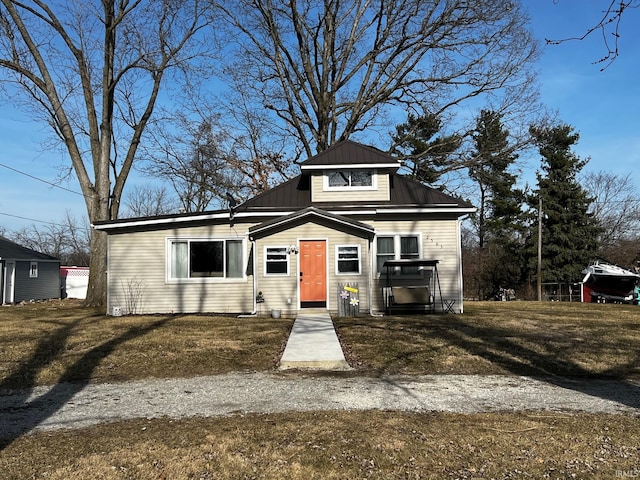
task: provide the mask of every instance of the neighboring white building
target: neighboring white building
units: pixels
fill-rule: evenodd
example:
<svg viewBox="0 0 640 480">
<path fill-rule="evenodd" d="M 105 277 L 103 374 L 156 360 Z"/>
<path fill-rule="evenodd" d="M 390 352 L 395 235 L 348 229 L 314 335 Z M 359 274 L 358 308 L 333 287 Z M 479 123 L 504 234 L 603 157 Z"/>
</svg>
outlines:
<svg viewBox="0 0 640 480">
<path fill-rule="evenodd" d="M 60 269 L 60 279 L 62 294 L 62 298 L 66 298 L 85 299 L 87 293 L 89 274 L 89 267 L 61 266 Z"/>
</svg>

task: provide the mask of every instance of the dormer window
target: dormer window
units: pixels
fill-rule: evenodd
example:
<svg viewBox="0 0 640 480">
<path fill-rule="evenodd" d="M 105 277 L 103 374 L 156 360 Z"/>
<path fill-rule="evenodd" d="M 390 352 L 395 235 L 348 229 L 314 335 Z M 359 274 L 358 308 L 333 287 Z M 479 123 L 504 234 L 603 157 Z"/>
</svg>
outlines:
<svg viewBox="0 0 640 480">
<path fill-rule="evenodd" d="M 352 170 L 340 169 L 342 170 L 330 170 L 325 173 L 325 189 L 346 190 L 358 189 L 369 190 L 375 189 L 374 182 L 375 178 L 373 170 L 354 169 Z"/>
</svg>

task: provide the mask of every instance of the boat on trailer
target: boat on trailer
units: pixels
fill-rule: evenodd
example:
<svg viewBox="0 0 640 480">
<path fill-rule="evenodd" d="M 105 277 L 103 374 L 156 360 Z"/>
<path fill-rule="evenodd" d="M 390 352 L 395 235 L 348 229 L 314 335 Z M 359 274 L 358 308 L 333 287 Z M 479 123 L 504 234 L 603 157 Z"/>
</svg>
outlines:
<svg viewBox="0 0 640 480">
<path fill-rule="evenodd" d="M 587 268 L 581 272 L 586 275 L 581 282 L 591 291 L 591 302 L 625 302 L 636 301 L 635 294 L 636 288 L 640 282 L 640 274 L 620 266 L 601 259 L 598 259 L 591 262 Z"/>
</svg>

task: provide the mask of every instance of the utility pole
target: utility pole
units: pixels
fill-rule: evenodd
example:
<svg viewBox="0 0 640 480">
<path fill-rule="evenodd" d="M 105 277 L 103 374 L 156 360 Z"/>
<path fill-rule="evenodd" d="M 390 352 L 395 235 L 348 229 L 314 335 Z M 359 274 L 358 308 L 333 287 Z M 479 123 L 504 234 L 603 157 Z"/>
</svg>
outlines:
<svg viewBox="0 0 640 480">
<path fill-rule="evenodd" d="M 538 250 L 537 273 L 537 300 L 542 302 L 542 198 L 539 197 L 538 225 Z"/>
</svg>

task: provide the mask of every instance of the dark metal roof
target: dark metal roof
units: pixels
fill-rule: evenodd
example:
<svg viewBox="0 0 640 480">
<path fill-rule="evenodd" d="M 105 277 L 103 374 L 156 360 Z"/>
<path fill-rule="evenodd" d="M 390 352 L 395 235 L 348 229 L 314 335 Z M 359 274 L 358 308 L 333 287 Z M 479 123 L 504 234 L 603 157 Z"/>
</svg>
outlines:
<svg viewBox="0 0 640 480">
<path fill-rule="evenodd" d="M 400 164 L 397 159 L 386 153 L 373 147 L 357 143 L 349 140 L 345 140 L 337 143 L 313 157 L 301 163 L 301 168 L 304 170 L 309 167 L 343 165 L 352 165 L 356 167 L 359 165 L 383 165 L 392 168 L 398 168 Z"/>
<path fill-rule="evenodd" d="M 444 193 L 439 190 L 429 187 L 407 177 L 395 174 L 390 174 L 390 200 L 388 204 L 402 206 L 410 206 L 414 205 L 419 206 L 440 206 L 445 205 L 463 208 L 472 208 L 472 205 L 459 199 Z"/>
<path fill-rule="evenodd" d="M 3 237 L 0 237 L 0 259 L 16 260 L 43 261 L 60 261 L 56 257 L 50 256 L 22 246 Z"/>
<path fill-rule="evenodd" d="M 331 207 L 343 207 L 348 208 L 361 205 L 389 206 L 404 207 L 414 206 L 427 207 L 445 206 L 460 208 L 473 208 L 470 204 L 454 197 L 410 179 L 394 173 L 390 173 L 390 200 L 386 201 L 339 202 L 339 201 L 332 202 L 312 203 L 311 199 L 310 180 L 307 175 L 302 175 L 269 190 L 239 205 L 238 210 L 269 209 L 297 210 L 313 206 L 324 208 Z"/>
<path fill-rule="evenodd" d="M 400 164 L 390 155 L 375 148 L 347 140 L 333 145 L 328 149 L 301 164 L 303 170 L 302 174 L 246 201 L 234 208 L 234 214 L 258 215 L 264 212 L 271 216 L 275 213 L 282 212 L 286 214 L 311 207 L 337 211 L 365 207 L 380 209 L 387 208 L 440 208 L 459 210 L 459 215 L 467 213 L 474 208 L 471 204 L 398 174 L 394 172 Z M 311 174 L 305 170 L 305 165 L 310 170 L 322 170 L 324 166 L 335 167 L 340 166 L 357 168 L 364 165 L 390 173 L 390 199 L 386 201 L 375 200 L 347 201 L 341 200 L 339 194 L 334 201 L 312 203 L 311 198 Z M 99 229 L 126 228 L 145 228 L 149 225 L 167 225 L 174 222 L 185 223 L 207 222 L 214 216 L 227 215 L 226 209 L 206 212 L 177 214 L 97 222 L 93 225 Z"/>
<path fill-rule="evenodd" d="M 284 183 L 270 189 L 242 203 L 236 210 L 239 211 L 257 209 L 276 209 L 280 208 L 285 209 L 301 209 L 311 206 L 311 197 L 310 178 L 306 175 L 300 175 Z"/>
</svg>

